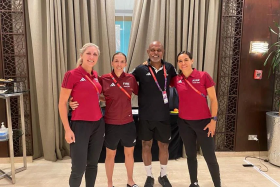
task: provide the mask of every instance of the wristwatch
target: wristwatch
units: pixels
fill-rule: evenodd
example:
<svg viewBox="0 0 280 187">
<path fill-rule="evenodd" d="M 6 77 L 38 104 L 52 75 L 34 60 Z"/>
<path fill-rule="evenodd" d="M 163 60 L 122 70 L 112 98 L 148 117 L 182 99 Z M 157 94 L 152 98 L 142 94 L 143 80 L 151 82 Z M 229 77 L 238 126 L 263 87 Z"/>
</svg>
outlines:
<svg viewBox="0 0 280 187">
<path fill-rule="evenodd" d="M 218 121 L 218 120 L 217 116 L 212 117 L 210 118 L 214 120 L 214 121 Z"/>
</svg>

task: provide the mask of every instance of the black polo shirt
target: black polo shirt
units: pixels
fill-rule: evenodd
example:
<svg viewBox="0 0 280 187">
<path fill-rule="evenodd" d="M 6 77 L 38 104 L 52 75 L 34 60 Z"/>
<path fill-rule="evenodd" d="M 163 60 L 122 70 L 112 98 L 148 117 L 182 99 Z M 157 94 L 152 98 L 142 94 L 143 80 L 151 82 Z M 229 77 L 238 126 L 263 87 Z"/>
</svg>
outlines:
<svg viewBox="0 0 280 187">
<path fill-rule="evenodd" d="M 132 73 L 135 77 L 139 84 L 138 100 L 139 110 L 139 119 L 141 120 L 158 121 L 162 121 L 169 120 L 169 103 L 164 104 L 162 93 L 159 89 L 154 79 L 149 70 L 148 66 L 144 65 L 140 65 L 136 67 Z M 166 88 L 168 97 L 169 99 L 169 87 L 170 81 L 172 77 L 176 76 L 176 72 L 174 66 L 167 62 L 161 61 L 165 66 L 167 74 L 167 81 Z M 164 86 L 165 82 L 164 73 L 163 69 L 156 72 L 152 66 L 152 71 L 153 71 L 162 90 L 164 90 Z"/>
</svg>

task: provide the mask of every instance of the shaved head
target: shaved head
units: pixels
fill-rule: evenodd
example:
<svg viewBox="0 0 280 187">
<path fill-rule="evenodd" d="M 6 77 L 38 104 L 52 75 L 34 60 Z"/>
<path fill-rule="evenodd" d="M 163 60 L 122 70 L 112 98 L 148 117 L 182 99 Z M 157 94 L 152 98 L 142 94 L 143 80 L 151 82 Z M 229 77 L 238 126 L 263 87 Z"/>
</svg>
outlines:
<svg viewBox="0 0 280 187">
<path fill-rule="evenodd" d="M 153 41 L 149 46 L 148 50 L 147 48 L 147 53 L 151 62 L 154 63 L 161 63 L 161 61 L 163 57 L 164 52 L 164 48 L 160 41 Z"/>
<path fill-rule="evenodd" d="M 152 42 L 151 42 L 148 49 L 150 49 L 154 46 L 160 46 L 163 50 L 164 48 L 160 41 L 154 41 Z"/>
</svg>

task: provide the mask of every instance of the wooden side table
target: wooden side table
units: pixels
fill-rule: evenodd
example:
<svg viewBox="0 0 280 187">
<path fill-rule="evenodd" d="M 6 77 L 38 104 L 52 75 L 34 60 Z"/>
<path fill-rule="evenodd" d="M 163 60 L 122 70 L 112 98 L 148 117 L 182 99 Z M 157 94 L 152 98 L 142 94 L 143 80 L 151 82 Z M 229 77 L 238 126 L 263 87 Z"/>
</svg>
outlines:
<svg viewBox="0 0 280 187">
<path fill-rule="evenodd" d="M 0 169 L 0 179 L 2 178 L 6 178 L 10 180 L 14 185 L 16 181 L 15 178 L 15 174 L 22 171 L 27 169 L 26 149 L 25 130 L 25 126 L 24 111 L 23 94 L 25 93 L 12 93 L 10 94 L 0 94 L 0 97 L 1 99 L 5 99 L 6 103 L 7 116 L 7 120 L 9 135 L 9 140 L 8 138 L 9 143 L 10 159 L 11 167 L 11 171 L 9 172 L 4 172 L 4 171 Z M 23 160 L 23 167 L 21 167 L 17 169 L 15 167 L 14 156 L 13 137 L 12 122 L 11 117 L 11 113 L 10 98 L 12 97 L 19 97 L 20 99 L 20 109 L 21 121 L 21 125 L 22 137 L 21 135 L 22 140 Z"/>
</svg>

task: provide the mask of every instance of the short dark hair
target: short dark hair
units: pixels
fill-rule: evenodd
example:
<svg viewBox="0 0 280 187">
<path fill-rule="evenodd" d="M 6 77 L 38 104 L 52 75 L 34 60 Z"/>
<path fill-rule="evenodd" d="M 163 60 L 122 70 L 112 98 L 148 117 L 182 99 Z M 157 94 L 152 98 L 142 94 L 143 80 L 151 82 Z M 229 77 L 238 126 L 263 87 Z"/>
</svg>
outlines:
<svg viewBox="0 0 280 187">
<path fill-rule="evenodd" d="M 123 55 L 125 58 L 126 63 L 127 62 L 127 58 L 125 54 L 121 52 L 118 52 L 114 54 L 112 58 L 112 61 L 114 61 L 115 56 L 119 54 Z"/>
<path fill-rule="evenodd" d="M 180 51 L 182 52 L 178 53 L 177 57 L 177 61 L 178 61 L 178 57 L 182 54 L 184 54 L 188 55 L 191 60 L 192 60 L 192 54 L 190 52 L 186 51 Z"/>
</svg>

